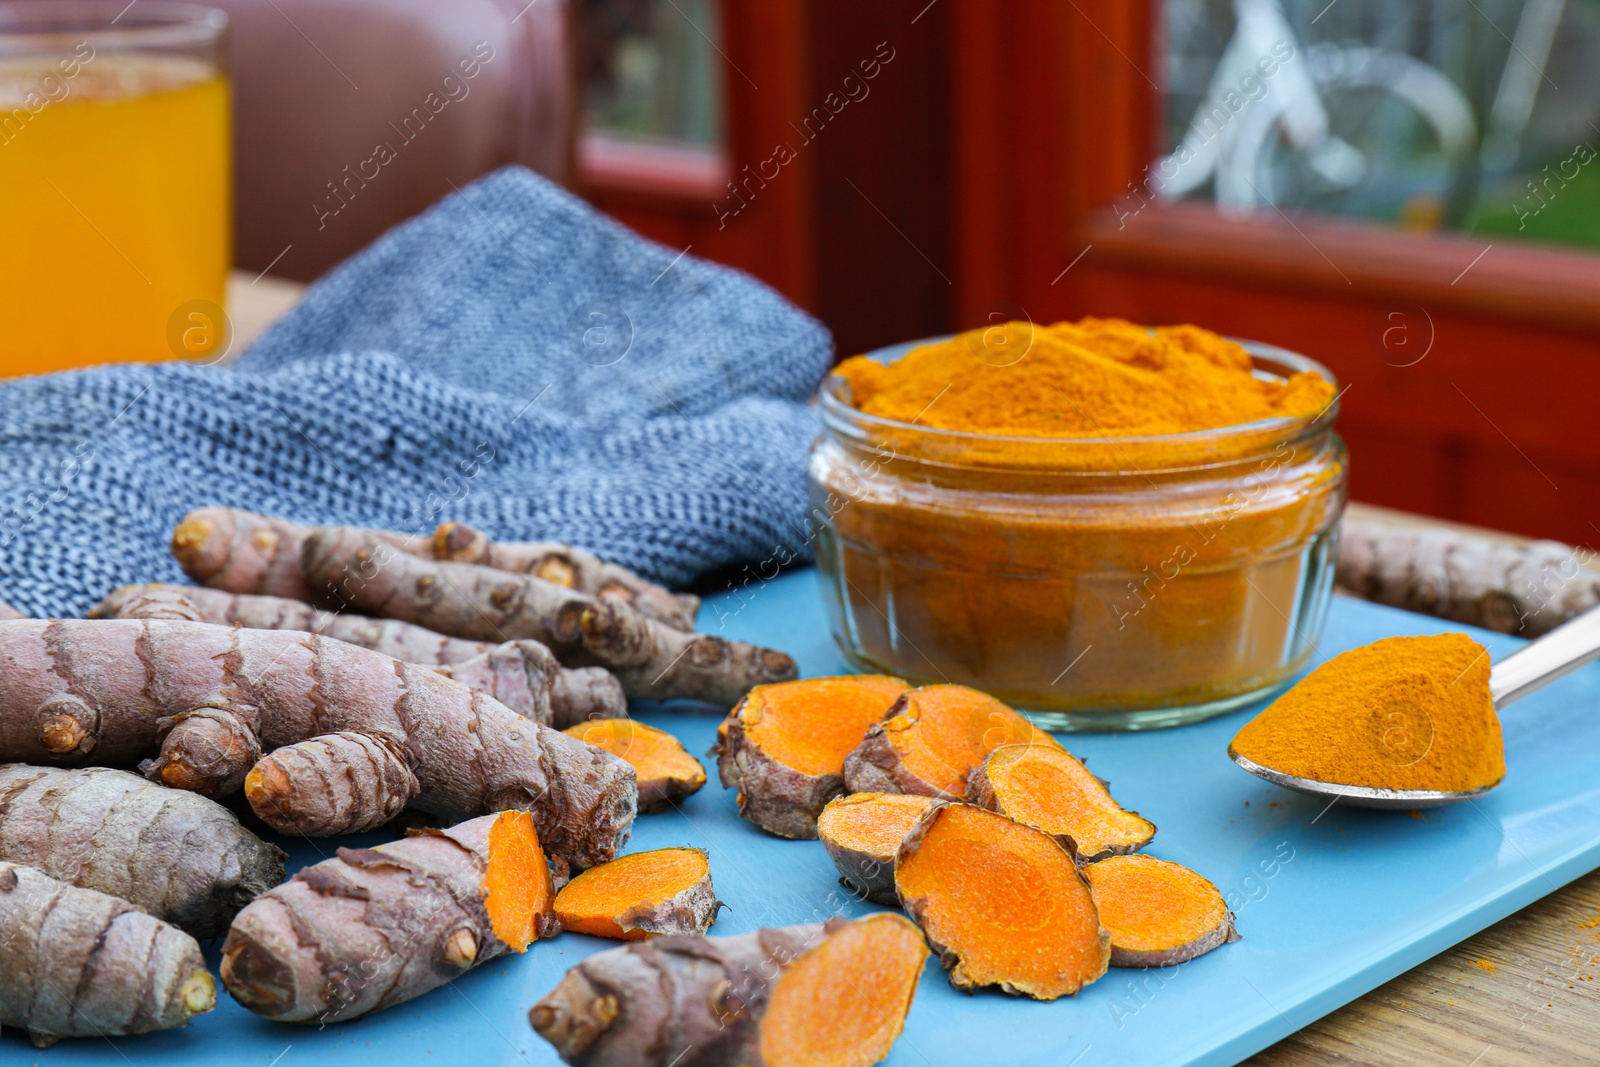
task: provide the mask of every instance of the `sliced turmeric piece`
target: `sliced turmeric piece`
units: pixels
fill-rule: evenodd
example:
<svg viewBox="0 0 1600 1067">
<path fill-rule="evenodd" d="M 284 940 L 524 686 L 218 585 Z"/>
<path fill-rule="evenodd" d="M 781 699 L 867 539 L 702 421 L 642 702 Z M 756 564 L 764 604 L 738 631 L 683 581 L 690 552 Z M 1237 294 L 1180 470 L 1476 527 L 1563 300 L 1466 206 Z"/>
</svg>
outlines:
<svg viewBox="0 0 1600 1067">
<path fill-rule="evenodd" d="M 674 802 L 699 790 L 706 782 L 706 771 L 672 734 L 625 717 L 590 720 L 567 728 L 564 733 L 618 756 L 633 767 L 637 776 L 638 809 L 641 814 L 659 812 Z"/>
<path fill-rule="evenodd" d="M 1089 772 L 1082 763 L 1060 746 L 1012 745 L 995 749 L 972 775 L 967 788 L 967 801 L 1039 829 L 1056 837 L 1082 864 L 1137 851 L 1153 838 L 1157 827 L 1134 812 L 1123 810 L 1107 791 L 1106 784 Z"/>
<path fill-rule="evenodd" d="M 577 875 L 557 894 L 554 902 L 555 923 L 563 930 L 625 940 L 640 940 L 660 934 L 702 934 L 710 927 L 721 904 L 714 896 L 707 852 L 703 849 L 683 847 L 628 854 Z"/>
<path fill-rule="evenodd" d="M 906 911 L 922 930 L 959 990 L 995 986 L 1007 993 L 1048 1001 L 1073 993 L 1102 976 L 1109 965 L 1111 938 L 1101 925 L 1089 888 L 1071 855 L 1049 834 L 981 808 L 959 803 L 939 803 L 930 808 L 902 842 L 895 863 L 896 889 Z"/>
<path fill-rule="evenodd" d="M 896 792 L 957 799 L 965 797 L 968 775 L 997 747 L 1014 744 L 1036 744 L 1058 748 L 1057 742 L 1013 709 L 989 695 L 960 685 L 935 685 L 906 691 L 882 723 L 874 724 L 845 762 L 844 775 L 849 792 Z"/>
<path fill-rule="evenodd" d="M 898 907 L 893 874 L 894 857 L 905 836 L 934 802 L 931 798 L 912 794 L 859 793 L 838 797 L 826 806 L 817 821 L 818 835 L 841 874 L 841 883 L 857 891 L 867 900 Z"/>
<path fill-rule="evenodd" d="M 928 952 L 918 928 L 898 914 L 879 913 L 839 927 L 790 965 L 776 980 L 760 1025 L 759 1047 L 765 1067 L 868 1067 L 885 1059 L 904 1026 Z"/>
<path fill-rule="evenodd" d="M 676 937 L 644 945 L 632 944 L 597 953 L 568 970 L 561 982 L 529 1011 L 530 1023 L 566 1063 L 595 1067 L 733 1067 L 758 1063 L 767 1067 L 868 1067 L 885 1059 L 902 1028 L 929 952 L 916 928 L 899 914 L 878 913 L 860 919 L 762 929 L 732 938 Z"/>
<path fill-rule="evenodd" d="M 1115 856 L 1084 868 L 1097 909 L 1112 938 L 1111 966 L 1122 967 L 1165 967 L 1191 960 L 1223 944 L 1240 939 L 1234 928 L 1234 918 L 1218 889 L 1209 880 L 1182 865 L 1142 855 Z"/>
<path fill-rule="evenodd" d="M 556 930 L 553 918 L 555 891 L 549 863 L 540 845 L 533 820 L 525 812 L 513 811 L 494 816 L 487 835 L 486 868 L 483 878 L 484 904 L 494 935 L 514 952 L 521 953 L 538 938 L 551 936 Z"/>
<path fill-rule="evenodd" d="M 229 991 L 245 1008 L 276 1021 L 325 1024 L 353 1019 L 416 997 L 449 982 L 456 975 L 509 952 L 523 952 L 534 939 L 550 930 L 551 874 L 532 819 L 525 811 L 507 811 L 371 848 L 340 848 L 335 857 L 302 869 L 289 881 L 259 896 L 236 917 L 222 950 L 221 975 Z"/>
<path fill-rule="evenodd" d="M 845 791 L 844 763 L 871 726 L 881 721 L 909 686 L 899 678 L 877 675 L 816 678 L 758 686 L 750 690 L 719 727 L 717 750 L 719 774 L 724 787 L 736 787 L 740 815 L 771 833 L 788 838 L 808 839 L 817 837 L 816 820 L 825 804 Z"/>
</svg>

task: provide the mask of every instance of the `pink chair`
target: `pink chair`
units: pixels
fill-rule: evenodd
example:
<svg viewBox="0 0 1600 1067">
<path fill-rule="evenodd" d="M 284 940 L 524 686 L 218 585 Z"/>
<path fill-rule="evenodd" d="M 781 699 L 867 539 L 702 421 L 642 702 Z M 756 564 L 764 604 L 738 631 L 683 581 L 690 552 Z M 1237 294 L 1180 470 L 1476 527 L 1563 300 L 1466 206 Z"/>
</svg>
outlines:
<svg viewBox="0 0 1600 1067">
<path fill-rule="evenodd" d="M 236 264 L 243 270 L 312 279 L 392 226 L 488 171 L 516 162 L 563 183 L 571 176 L 577 98 L 566 3 L 561 0 L 211 0 L 233 18 L 230 52 L 235 91 Z"/>
</svg>

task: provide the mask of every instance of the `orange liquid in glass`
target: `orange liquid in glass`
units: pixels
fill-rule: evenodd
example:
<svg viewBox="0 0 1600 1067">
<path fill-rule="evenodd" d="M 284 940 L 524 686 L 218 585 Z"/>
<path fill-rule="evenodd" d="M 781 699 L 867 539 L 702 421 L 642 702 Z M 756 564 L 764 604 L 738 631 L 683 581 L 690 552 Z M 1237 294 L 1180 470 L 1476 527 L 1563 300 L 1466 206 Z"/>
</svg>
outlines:
<svg viewBox="0 0 1600 1067">
<path fill-rule="evenodd" d="M 0 59 L 0 377 L 115 361 L 154 361 L 195 354 L 192 305 L 221 307 L 231 258 L 230 84 L 212 65 L 187 57 L 102 53 L 81 64 L 72 78 L 53 70 L 54 59 Z"/>
</svg>

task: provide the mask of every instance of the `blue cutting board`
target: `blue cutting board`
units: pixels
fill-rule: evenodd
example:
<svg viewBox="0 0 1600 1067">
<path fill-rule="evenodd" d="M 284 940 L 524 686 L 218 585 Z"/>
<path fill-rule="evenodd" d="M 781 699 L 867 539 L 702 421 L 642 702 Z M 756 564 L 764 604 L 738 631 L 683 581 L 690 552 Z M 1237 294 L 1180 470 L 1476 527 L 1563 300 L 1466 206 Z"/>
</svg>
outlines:
<svg viewBox="0 0 1600 1067">
<path fill-rule="evenodd" d="M 1332 807 L 1272 787 L 1235 768 L 1225 757 L 1225 744 L 1255 708 L 1199 725 L 1153 733 L 1067 736 L 1068 746 L 1111 784 L 1118 799 L 1159 825 L 1150 853 L 1191 866 L 1214 881 L 1228 897 L 1244 939 L 1173 970 L 1115 970 L 1077 997 L 1050 1003 L 954 992 L 930 960 L 904 1032 L 887 1063 L 897 1066 L 1232 1064 L 1600 865 L 1600 668 L 1590 666 L 1513 706 L 1504 721 L 1509 771 L 1505 784 L 1483 800 L 1416 816 Z M 218 1065 L 281 1067 L 360 1061 L 395 1067 L 435 1064 L 554 1065 L 559 1060 L 527 1024 L 526 1010 L 577 961 L 614 944 L 570 933 L 471 973 L 447 988 L 363 1021 L 320 1030 L 270 1024 L 228 1001 L 184 1030 L 132 1038 L 72 1041 L 36 1053 L 14 1032 L 0 1040 L 0 1063 Z M 674 813 L 640 818 L 631 846 L 637 850 L 685 844 L 708 848 L 717 893 L 728 904 L 713 932 L 723 934 L 878 910 L 846 896 L 820 843 L 774 839 L 736 817 L 732 793 L 719 787 L 710 760 L 711 783 Z M 844 667 L 828 636 L 812 572 L 800 572 L 711 601 L 701 626 L 792 652 L 808 675 L 839 673 Z M 1453 629 L 1437 620 L 1336 597 L 1321 651 L 1322 658 L 1382 637 Z M 711 747 L 717 716 L 661 710 L 639 718 L 675 733 L 697 755 Z M 1513 638 L 1477 633 L 1497 659 L 1517 646 Z M 296 865 L 315 860 L 331 843 L 291 848 Z"/>
</svg>

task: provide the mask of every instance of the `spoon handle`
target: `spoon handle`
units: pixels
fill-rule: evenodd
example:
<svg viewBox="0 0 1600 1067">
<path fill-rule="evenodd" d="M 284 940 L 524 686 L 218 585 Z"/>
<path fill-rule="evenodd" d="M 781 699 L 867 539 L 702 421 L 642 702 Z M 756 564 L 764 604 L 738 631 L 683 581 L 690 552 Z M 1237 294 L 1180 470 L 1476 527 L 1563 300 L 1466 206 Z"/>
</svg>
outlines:
<svg viewBox="0 0 1600 1067">
<path fill-rule="evenodd" d="M 1492 697 L 1497 710 L 1600 657 L 1600 608 L 1592 608 L 1530 643 L 1491 667 L 1489 683 Z"/>
</svg>

